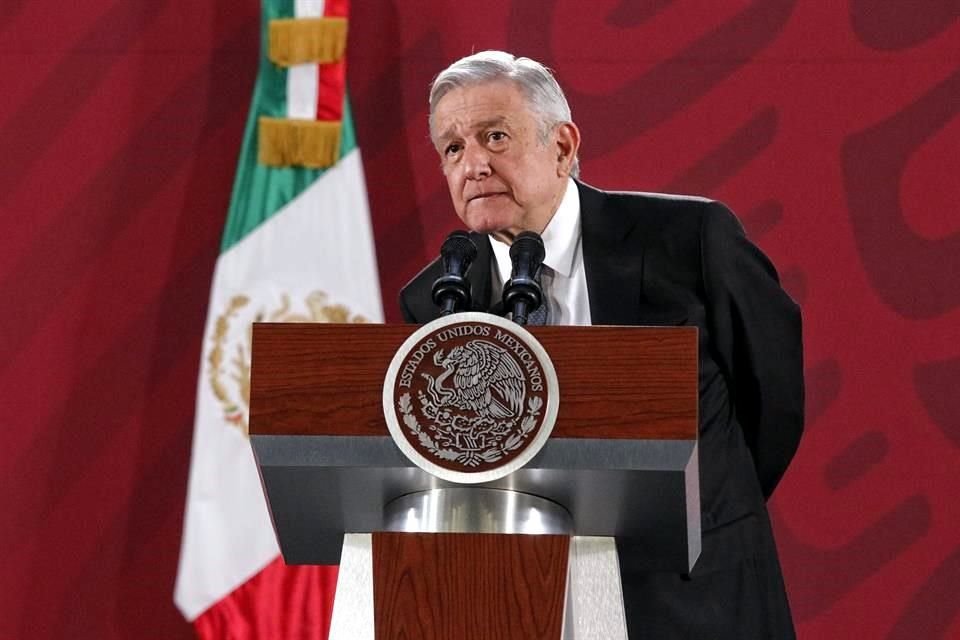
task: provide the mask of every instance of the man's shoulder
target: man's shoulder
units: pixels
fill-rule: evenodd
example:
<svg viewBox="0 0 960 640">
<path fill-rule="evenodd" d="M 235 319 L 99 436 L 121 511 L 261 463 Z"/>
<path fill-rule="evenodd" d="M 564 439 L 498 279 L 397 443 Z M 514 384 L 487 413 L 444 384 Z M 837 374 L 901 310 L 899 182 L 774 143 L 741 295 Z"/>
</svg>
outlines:
<svg viewBox="0 0 960 640">
<path fill-rule="evenodd" d="M 403 286 L 399 293 L 399 298 L 402 314 L 407 322 L 423 322 L 425 317 L 432 309 L 432 284 L 442 273 L 442 262 L 438 258 L 431 261 Z"/>
<path fill-rule="evenodd" d="M 609 220 L 625 218 L 644 227 L 653 227 L 661 229 L 676 229 L 685 228 L 692 231 L 700 227 L 703 216 L 714 209 L 729 211 L 722 203 L 702 196 L 644 191 L 602 190 L 580 182 L 582 211 L 584 216 L 595 216 Z"/>
<path fill-rule="evenodd" d="M 660 211 L 693 213 L 705 210 L 711 206 L 719 204 L 716 200 L 700 196 L 660 192 L 628 190 L 612 190 L 600 189 L 583 182 L 578 181 L 582 206 L 590 206 L 604 208 L 622 208 L 632 210 Z"/>
<path fill-rule="evenodd" d="M 660 192 L 619 190 L 598 190 L 612 200 L 635 204 L 641 203 L 653 206 L 678 207 L 700 207 L 711 204 L 714 200 L 701 196 Z"/>
</svg>

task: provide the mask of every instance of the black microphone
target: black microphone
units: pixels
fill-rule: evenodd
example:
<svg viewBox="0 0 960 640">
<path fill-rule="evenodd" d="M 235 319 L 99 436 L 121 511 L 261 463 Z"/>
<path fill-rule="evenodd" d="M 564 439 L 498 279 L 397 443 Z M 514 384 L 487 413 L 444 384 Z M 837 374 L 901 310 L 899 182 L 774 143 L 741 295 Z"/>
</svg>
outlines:
<svg viewBox="0 0 960 640">
<path fill-rule="evenodd" d="M 512 267 L 511 279 L 505 284 L 503 291 L 503 302 L 507 309 L 511 310 L 513 320 L 520 325 L 526 325 L 528 313 L 538 308 L 544 299 L 540 282 L 540 275 L 545 254 L 543 242 L 539 234 L 528 230 L 517 235 L 510 248 Z"/>
<path fill-rule="evenodd" d="M 477 248 L 466 231 L 458 230 L 451 233 L 444 242 L 441 248 L 441 258 L 444 274 L 433 283 L 432 294 L 434 303 L 441 307 L 441 315 L 446 315 L 462 310 L 468 310 L 471 305 L 471 287 L 465 276 L 477 254 Z"/>
</svg>

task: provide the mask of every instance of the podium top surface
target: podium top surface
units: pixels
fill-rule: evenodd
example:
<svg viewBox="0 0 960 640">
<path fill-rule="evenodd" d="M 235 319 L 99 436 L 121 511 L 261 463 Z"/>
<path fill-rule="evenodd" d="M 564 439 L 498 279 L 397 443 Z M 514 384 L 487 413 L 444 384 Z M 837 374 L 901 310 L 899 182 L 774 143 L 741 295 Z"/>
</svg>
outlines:
<svg viewBox="0 0 960 640">
<path fill-rule="evenodd" d="M 553 438 L 696 440 L 697 434 L 697 329 L 692 327 L 622 327 L 606 326 L 572 327 L 526 327 L 537 338 L 552 358 L 560 384 L 560 410 L 553 432 Z M 396 350 L 415 329 L 415 325 L 260 323 L 254 325 L 250 435 L 385 436 L 387 432 L 380 401 L 387 368 Z"/>
</svg>

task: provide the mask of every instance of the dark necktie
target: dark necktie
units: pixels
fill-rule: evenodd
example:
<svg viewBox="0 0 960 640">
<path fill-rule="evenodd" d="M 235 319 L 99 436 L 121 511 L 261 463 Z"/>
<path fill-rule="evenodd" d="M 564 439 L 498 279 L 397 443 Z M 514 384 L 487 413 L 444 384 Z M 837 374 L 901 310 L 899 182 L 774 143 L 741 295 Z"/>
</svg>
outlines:
<svg viewBox="0 0 960 640">
<path fill-rule="evenodd" d="M 552 280 L 552 271 L 549 266 L 543 265 L 542 267 L 540 280 L 543 294 L 543 299 L 542 304 L 529 314 L 527 322 L 530 325 L 550 325 L 550 317 L 548 300 L 549 298 L 549 287 Z"/>
<path fill-rule="evenodd" d="M 546 301 L 538 307 L 538 308 L 528 315 L 527 324 L 532 325 L 547 325 L 549 322 L 549 314 L 547 308 Z"/>
</svg>

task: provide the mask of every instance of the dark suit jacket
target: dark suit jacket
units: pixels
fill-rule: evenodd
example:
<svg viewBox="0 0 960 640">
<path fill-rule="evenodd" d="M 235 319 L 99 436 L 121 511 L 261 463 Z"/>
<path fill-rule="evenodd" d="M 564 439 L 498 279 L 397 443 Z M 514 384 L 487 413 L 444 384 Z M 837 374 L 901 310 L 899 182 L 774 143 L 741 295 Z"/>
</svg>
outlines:
<svg viewBox="0 0 960 640">
<path fill-rule="evenodd" d="M 579 182 L 583 255 L 593 325 L 695 325 L 699 328 L 700 462 L 703 551 L 691 578 L 754 561 L 760 549 L 767 575 L 759 577 L 759 593 L 783 588 L 764 505 L 784 473 L 798 445 L 803 425 L 803 387 L 800 309 L 781 288 L 773 265 L 746 237 L 736 217 L 720 203 L 700 198 L 651 194 L 603 192 Z M 435 260 L 401 291 L 400 304 L 406 321 L 423 323 L 439 317 L 430 295 L 432 283 L 443 271 Z M 490 262 L 493 256 L 487 236 L 474 235 L 479 254 L 470 272 L 475 310 L 487 311 L 491 304 Z M 631 565 L 630 540 L 618 540 L 628 616 L 632 618 L 629 583 L 643 571 Z M 784 595 L 775 602 L 748 603 L 738 616 L 749 616 L 754 608 L 782 608 L 774 617 L 790 619 Z M 695 626 L 673 627 L 678 637 L 699 637 Z M 726 637 L 706 620 L 703 637 Z M 782 622 L 768 633 L 772 637 L 789 637 Z M 711 597 L 731 597 L 713 592 L 690 607 L 709 606 Z M 645 631 L 660 628 L 643 614 Z M 745 637 L 742 625 L 729 637 Z M 667 587 L 660 584 L 651 587 L 659 593 Z M 661 637 L 673 637 L 665 626 Z M 693 614 L 680 608 L 679 617 Z"/>
</svg>

